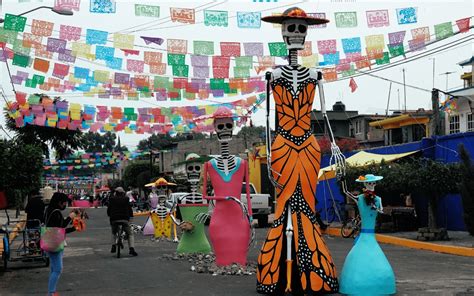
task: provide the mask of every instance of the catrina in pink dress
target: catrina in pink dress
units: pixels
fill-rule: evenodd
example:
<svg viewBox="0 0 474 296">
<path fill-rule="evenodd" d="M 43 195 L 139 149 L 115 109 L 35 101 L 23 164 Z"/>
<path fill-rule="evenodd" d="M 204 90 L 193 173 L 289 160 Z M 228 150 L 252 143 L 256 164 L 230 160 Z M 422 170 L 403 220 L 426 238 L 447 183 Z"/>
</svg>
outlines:
<svg viewBox="0 0 474 296">
<path fill-rule="evenodd" d="M 226 107 L 220 107 L 214 115 L 216 131 L 220 140 L 222 155 L 205 163 L 204 168 L 203 199 L 215 200 L 215 207 L 212 213 L 209 228 L 209 235 L 216 257 L 216 264 L 220 266 L 230 265 L 234 263 L 245 265 L 246 261 L 251 232 L 249 219 L 252 215 L 248 181 L 248 168 L 247 161 L 228 153 L 228 143 L 229 137 L 223 136 L 226 130 L 233 129 L 233 121 L 232 117 L 216 117 L 220 114 L 223 116 L 233 115 Z M 244 180 L 246 184 L 248 215 L 241 201 L 241 192 Z M 214 192 L 214 196 L 207 196 L 207 179 L 208 173 Z M 224 108 L 228 110 L 218 110 Z M 225 124 L 223 128 L 221 124 Z"/>
</svg>

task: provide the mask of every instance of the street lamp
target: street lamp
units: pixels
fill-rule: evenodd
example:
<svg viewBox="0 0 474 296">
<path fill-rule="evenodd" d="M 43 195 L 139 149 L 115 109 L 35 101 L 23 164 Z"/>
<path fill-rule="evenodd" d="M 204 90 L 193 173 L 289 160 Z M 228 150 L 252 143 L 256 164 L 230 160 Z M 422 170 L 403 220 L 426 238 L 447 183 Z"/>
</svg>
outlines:
<svg viewBox="0 0 474 296">
<path fill-rule="evenodd" d="M 49 9 L 54 12 L 58 14 L 63 15 L 69 16 L 73 15 L 73 12 L 69 10 L 57 9 L 53 7 L 49 6 L 40 6 L 35 8 L 17 15 L 17 16 L 21 16 L 37 10 L 42 9 Z M 0 23 L 4 23 L 2 22 L 6 21 L 2 18 L 0 18 Z"/>
</svg>

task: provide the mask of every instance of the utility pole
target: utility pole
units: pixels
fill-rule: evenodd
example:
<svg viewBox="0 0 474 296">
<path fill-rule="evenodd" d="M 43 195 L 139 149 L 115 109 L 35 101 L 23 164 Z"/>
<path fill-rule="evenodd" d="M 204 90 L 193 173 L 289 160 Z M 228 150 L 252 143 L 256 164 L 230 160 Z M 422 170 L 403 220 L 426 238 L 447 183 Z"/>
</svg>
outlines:
<svg viewBox="0 0 474 296">
<path fill-rule="evenodd" d="M 434 135 L 439 135 L 440 133 L 440 122 L 439 103 L 439 92 L 438 90 L 433 88 L 432 91 L 432 102 L 433 118 L 432 125 L 431 130 L 432 128 L 431 134 Z"/>
<path fill-rule="evenodd" d="M 434 57 L 429 59 L 433 61 L 433 71 L 432 76 L 433 76 L 432 80 L 433 79 L 432 87 L 434 90 L 435 86 L 435 59 Z"/>
<path fill-rule="evenodd" d="M 390 82 L 389 89 L 387 104 L 386 113 L 386 117 L 388 117 L 389 108 L 390 100 L 391 92 L 392 82 Z"/>
<path fill-rule="evenodd" d="M 405 68 L 402 69 L 403 73 L 403 78 L 404 94 L 404 109 L 405 113 L 407 112 L 406 97 L 406 91 L 405 76 Z"/>
</svg>

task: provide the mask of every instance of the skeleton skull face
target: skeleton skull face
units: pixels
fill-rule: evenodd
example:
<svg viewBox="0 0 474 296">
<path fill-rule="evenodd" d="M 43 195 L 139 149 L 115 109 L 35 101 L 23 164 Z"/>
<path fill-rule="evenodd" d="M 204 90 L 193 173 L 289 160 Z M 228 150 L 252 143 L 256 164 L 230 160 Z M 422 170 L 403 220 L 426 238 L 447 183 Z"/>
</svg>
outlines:
<svg viewBox="0 0 474 296">
<path fill-rule="evenodd" d="M 281 27 L 282 29 L 282 33 L 283 39 L 287 46 L 288 50 L 294 49 L 299 50 L 303 50 L 304 48 L 305 39 L 307 34 L 308 25 L 305 20 L 294 19 L 290 19 L 283 22 Z"/>
<path fill-rule="evenodd" d="M 232 133 L 234 125 L 234 123 L 233 118 L 228 117 L 230 118 L 216 118 L 214 121 L 214 126 L 218 139 L 218 141 L 223 142 L 227 142 L 231 140 L 232 140 Z"/>
<path fill-rule="evenodd" d="M 374 191 L 376 184 L 376 182 L 365 182 L 364 184 L 366 189 L 370 191 Z"/>
<path fill-rule="evenodd" d="M 186 165 L 186 169 L 188 181 L 192 183 L 198 183 L 200 179 L 201 168 L 201 164 L 197 162 L 191 162 Z"/>
</svg>

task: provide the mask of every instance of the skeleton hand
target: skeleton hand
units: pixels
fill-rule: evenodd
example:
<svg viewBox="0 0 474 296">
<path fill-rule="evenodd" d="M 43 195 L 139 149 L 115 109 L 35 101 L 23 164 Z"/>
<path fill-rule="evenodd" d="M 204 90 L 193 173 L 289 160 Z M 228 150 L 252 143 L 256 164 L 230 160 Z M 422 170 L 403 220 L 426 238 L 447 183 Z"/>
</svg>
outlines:
<svg viewBox="0 0 474 296">
<path fill-rule="evenodd" d="M 193 231 L 194 227 L 194 226 L 191 222 L 187 221 L 183 221 L 179 226 L 182 231 Z"/>
<path fill-rule="evenodd" d="M 204 224 L 207 220 L 208 219 L 211 217 L 210 213 L 200 213 L 195 216 L 195 220 L 199 223 Z"/>
<path fill-rule="evenodd" d="M 234 197 L 230 196 L 226 197 L 226 200 L 232 200 L 236 202 L 240 205 L 242 211 L 245 217 L 248 217 L 248 213 L 247 208 L 243 202 L 242 204 L 242 201 Z"/>
</svg>

